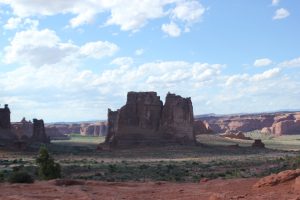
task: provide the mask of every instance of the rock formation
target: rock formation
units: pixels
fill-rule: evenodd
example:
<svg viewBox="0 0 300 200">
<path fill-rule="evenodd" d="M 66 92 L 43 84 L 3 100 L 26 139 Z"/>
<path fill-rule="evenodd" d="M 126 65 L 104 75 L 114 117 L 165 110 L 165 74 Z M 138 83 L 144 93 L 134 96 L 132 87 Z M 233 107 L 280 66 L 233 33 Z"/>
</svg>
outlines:
<svg viewBox="0 0 300 200">
<path fill-rule="evenodd" d="M 4 108 L 0 108 L 0 146 L 4 146 L 9 145 L 14 142 L 18 139 L 15 134 L 11 131 L 10 111 L 7 104 L 5 104 Z"/>
<path fill-rule="evenodd" d="M 42 119 L 38 120 L 39 119 L 33 119 L 33 134 L 31 138 L 31 140 L 35 142 L 48 143 L 50 142 L 50 138 L 46 135 L 46 133 L 44 125 L 44 121 Z"/>
<path fill-rule="evenodd" d="M 219 116 L 213 115 L 208 115 L 196 116 L 196 120 L 198 119 L 204 121 L 208 123 L 211 130 L 216 133 L 224 133 L 227 131 L 237 131 L 248 132 L 256 130 L 260 131 L 263 133 L 276 135 L 276 136 L 288 134 L 300 134 L 300 112 L 277 112 L 273 113 L 252 114 L 234 115 L 223 115 Z"/>
<path fill-rule="evenodd" d="M 11 125 L 10 118 L 10 109 L 8 108 L 8 104 L 6 104 L 5 103 L 4 108 L 0 108 L 0 129 L 10 129 Z"/>
<path fill-rule="evenodd" d="M 29 120 L 28 122 L 24 117 L 20 122 L 16 122 L 12 123 L 12 130 L 18 137 L 19 138 L 23 137 L 24 136 L 28 137 L 28 138 L 32 136 L 33 132 L 33 123 Z"/>
<path fill-rule="evenodd" d="M 206 121 L 196 120 L 195 120 L 193 124 L 194 134 L 195 135 L 205 134 L 209 134 L 213 133 L 213 132 L 210 127 L 208 123 Z"/>
<path fill-rule="evenodd" d="M 238 131 L 247 132 L 255 130 L 260 130 L 264 127 L 267 127 L 272 125 L 274 121 L 274 115 L 270 114 L 271 115 L 265 114 L 250 114 L 248 115 L 234 115 L 212 116 L 203 116 L 195 118 L 198 119 L 202 121 L 206 121 L 208 123 L 211 130 L 216 133 L 224 133 L 228 130 L 233 131 Z"/>
<path fill-rule="evenodd" d="M 52 126 L 47 126 L 49 127 L 45 127 L 45 130 L 46 134 L 50 139 L 51 140 L 66 140 L 70 139 L 70 137 L 66 135 L 61 133 L 58 128 L 57 128 L 54 126 L 50 127 Z"/>
<path fill-rule="evenodd" d="M 223 134 L 220 135 L 227 138 L 235 139 L 248 140 L 253 140 L 249 137 L 247 137 L 240 131 L 236 131 L 228 130 Z"/>
<path fill-rule="evenodd" d="M 286 114 L 277 116 L 274 118 L 274 122 L 271 126 L 267 127 L 265 127 L 260 131 L 263 133 L 276 135 L 277 136 L 291 134 L 300 134 L 300 113 L 290 113 Z"/>
<path fill-rule="evenodd" d="M 297 181 L 297 177 L 299 177 L 300 175 L 300 169 L 295 169 L 297 170 L 289 170 L 283 171 L 277 174 L 273 174 L 260 179 L 253 187 L 255 188 L 259 188 L 269 186 L 273 186 L 287 182 L 293 180 L 295 180 L 295 186 L 297 187 L 299 183 Z"/>
<path fill-rule="evenodd" d="M 257 148 L 264 148 L 265 146 L 265 144 L 260 140 L 262 139 L 255 139 L 252 145 L 252 147 Z"/>
<path fill-rule="evenodd" d="M 108 110 L 108 133 L 105 142 L 107 143 L 111 143 L 122 146 L 123 145 L 149 144 L 170 143 L 194 143 L 195 139 L 193 131 L 193 123 L 194 123 L 192 102 L 190 98 L 183 98 L 174 94 L 168 93 L 166 99 L 164 106 L 156 92 L 129 92 L 127 95 L 127 102 L 122 108 L 116 111 Z"/>
<path fill-rule="evenodd" d="M 107 134 L 107 123 L 105 122 L 96 122 L 98 123 L 93 123 L 91 124 L 87 123 L 81 124 L 80 133 L 81 135 L 86 136 L 106 136 Z"/>
<path fill-rule="evenodd" d="M 168 93 L 166 97 L 165 103 L 163 107 L 161 119 L 160 130 L 165 138 L 174 140 L 178 140 L 179 143 L 188 143 L 191 141 L 195 141 L 195 136 L 193 132 L 194 121 L 193 108 L 191 98 L 183 98 L 180 96 L 174 94 Z"/>
</svg>

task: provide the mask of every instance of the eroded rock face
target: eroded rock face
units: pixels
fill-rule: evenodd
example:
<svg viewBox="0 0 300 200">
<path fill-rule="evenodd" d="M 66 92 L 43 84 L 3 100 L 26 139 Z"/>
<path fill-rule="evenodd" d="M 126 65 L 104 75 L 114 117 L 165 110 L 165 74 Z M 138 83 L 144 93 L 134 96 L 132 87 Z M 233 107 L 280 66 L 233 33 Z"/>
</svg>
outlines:
<svg viewBox="0 0 300 200">
<path fill-rule="evenodd" d="M 50 127 L 52 126 L 47 126 L 49 127 L 45 127 L 45 130 L 46 134 L 50 139 L 51 140 L 65 140 L 70 139 L 69 136 L 66 135 L 61 133 L 59 129 L 54 126 Z"/>
<path fill-rule="evenodd" d="M 217 116 L 210 116 L 197 118 L 208 123 L 212 131 L 216 133 L 224 133 L 228 130 L 231 131 L 238 131 L 247 132 L 255 130 L 260 130 L 264 127 L 267 127 L 272 125 L 274 121 L 274 115 L 268 115 L 260 114 L 256 115 L 255 114 L 251 115 L 239 115 Z"/>
<path fill-rule="evenodd" d="M 28 138 L 32 136 L 33 134 L 33 124 L 30 120 L 28 121 L 27 121 L 24 116 L 24 118 L 19 122 L 12 123 L 12 130 L 18 137 L 19 138 L 23 137 L 24 136 L 28 137 Z"/>
<path fill-rule="evenodd" d="M 107 123 L 105 122 L 97 122 L 99 123 L 89 124 L 81 124 L 80 133 L 81 135 L 88 136 L 106 136 L 107 134 Z"/>
<path fill-rule="evenodd" d="M 295 134 L 300 134 L 300 120 L 299 118 L 300 114 L 298 113 L 290 113 L 286 114 L 282 114 L 275 117 L 274 122 L 270 127 L 265 127 L 260 131 L 267 134 L 272 134 L 278 136 L 282 135 Z"/>
<path fill-rule="evenodd" d="M 166 97 L 165 103 L 163 107 L 161 118 L 160 130 L 162 133 L 164 138 L 176 140 L 180 143 L 187 143 L 195 141 L 193 130 L 194 122 L 193 108 L 191 98 L 183 98 L 180 96 L 174 94 L 168 93 Z"/>
<path fill-rule="evenodd" d="M 51 124 L 45 125 L 46 128 L 51 127 L 49 128 L 54 127 L 56 127 L 60 133 L 65 135 L 72 134 L 76 133 L 76 134 L 80 133 L 81 124 L 79 123 L 75 123 L 63 124 L 58 123 L 54 124 Z"/>
<path fill-rule="evenodd" d="M 0 129 L 10 129 L 11 124 L 10 117 L 10 109 L 8 108 L 8 104 L 6 104 L 5 103 L 4 108 L 0 108 Z"/>
<path fill-rule="evenodd" d="M 42 119 L 38 120 L 39 119 L 33 119 L 33 134 L 31 138 L 32 141 L 37 142 L 45 143 L 49 143 L 50 141 L 49 137 L 47 136 L 45 131 L 44 122 Z"/>
<path fill-rule="evenodd" d="M 194 124 L 193 127 L 194 131 L 194 135 L 207 134 L 209 134 L 213 133 L 213 132 L 210 127 L 208 123 L 204 121 L 203 123 L 201 120 L 195 120 L 193 124 Z"/>
<path fill-rule="evenodd" d="M 194 120 L 192 103 L 190 98 L 183 98 L 174 94 L 167 94 L 165 105 L 162 102 L 156 92 L 129 92 L 127 96 L 127 102 L 121 109 L 114 111 L 108 110 L 108 133 L 105 142 L 116 145 L 134 145 L 142 143 L 143 144 L 158 144 L 162 142 L 190 143 L 195 141 L 193 130 L 193 124 Z"/>
</svg>

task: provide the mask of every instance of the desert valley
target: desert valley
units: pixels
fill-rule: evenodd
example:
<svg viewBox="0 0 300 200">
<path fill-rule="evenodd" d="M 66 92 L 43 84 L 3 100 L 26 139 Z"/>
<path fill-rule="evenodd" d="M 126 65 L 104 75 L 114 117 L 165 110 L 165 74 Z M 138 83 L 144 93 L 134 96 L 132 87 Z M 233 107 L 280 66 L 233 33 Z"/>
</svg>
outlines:
<svg viewBox="0 0 300 200">
<path fill-rule="evenodd" d="M 0 0 L 0 200 L 300 200 L 300 25 L 300 1 L 273 0 L 61 0 Z"/>
<path fill-rule="evenodd" d="M 10 111 L 8 105 L 1 109 L 0 117 L 1 159 L 0 166 L 1 189 L 0 199 L 141 199 L 272 199 L 276 198 L 285 199 L 299 199 L 300 157 L 300 112 L 282 112 L 251 114 L 227 115 L 194 115 L 191 98 L 184 98 L 175 94 L 167 93 L 164 105 L 155 92 L 128 92 L 125 106 L 115 111 L 108 109 L 108 117 L 106 121 L 102 121 L 78 123 L 58 123 L 44 124 L 43 120 L 32 119 L 32 121 L 10 122 Z M 42 179 L 37 172 L 39 168 L 36 162 L 40 145 L 45 145 L 50 154 L 60 166 L 61 173 L 58 177 Z M 12 179 L 13 174 L 22 171 L 33 179 L 34 183 L 26 183 L 27 178 Z"/>
</svg>

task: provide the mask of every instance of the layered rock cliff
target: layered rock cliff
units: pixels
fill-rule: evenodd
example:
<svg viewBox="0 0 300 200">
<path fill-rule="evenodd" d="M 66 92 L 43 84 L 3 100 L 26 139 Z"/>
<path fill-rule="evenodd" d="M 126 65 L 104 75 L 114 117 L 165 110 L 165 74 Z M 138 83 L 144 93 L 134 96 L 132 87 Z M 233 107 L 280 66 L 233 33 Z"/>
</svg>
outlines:
<svg viewBox="0 0 300 200">
<path fill-rule="evenodd" d="M 87 123 L 81 124 L 80 133 L 81 135 L 86 136 L 106 136 L 107 134 L 107 122 L 99 122 L 90 124 Z"/>
<path fill-rule="evenodd" d="M 122 108 L 116 111 L 108 110 L 108 133 L 105 142 L 108 143 L 121 146 L 124 145 L 149 144 L 170 143 L 194 143 L 195 139 L 193 131 L 193 124 L 194 120 L 192 103 L 190 98 L 183 98 L 174 94 L 167 94 L 165 105 L 163 104 L 156 92 L 129 92 L 127 95 L 127 102 Z"/>
<path fill-rule="evenodd" d="M 205 116 L 197 117 L 197 119 L 204 121 L 208 123 L 211 130 L 216 133 L 224 133 L 227 131 L 231 131 L 236 132 L 240 131 L 244 132 L 248 132 L 256 130 L 261 130 L 262 133 L 273 134 L 278 136 L 288 134 L 300 134 L 300 112 L 274 112 L 276 113 L 253 114 L 235 115 L 213 116 Z"/>
</svg>

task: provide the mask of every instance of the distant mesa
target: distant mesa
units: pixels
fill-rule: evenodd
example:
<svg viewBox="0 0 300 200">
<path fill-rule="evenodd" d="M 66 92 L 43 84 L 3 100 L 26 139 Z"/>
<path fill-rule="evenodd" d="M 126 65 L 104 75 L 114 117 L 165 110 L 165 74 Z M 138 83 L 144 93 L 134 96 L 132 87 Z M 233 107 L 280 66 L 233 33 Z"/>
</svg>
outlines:
<svg viewBox="0 0 300 200">
<path fill-rule="evenodd" d="M 178 95 L 168 93 L 165 100 L 164 106 L 156 92 L 128 92 L 127 97 L 127 101 L 125 105 L 116 111 L 112 111 L 108 108 L 108 130 L 105 143 L 112 147 L 127 146 L 132 146 L 141 144 L 146 145 L 169 144 L 195 144 L 194 122 L 193 109 L 191 98 L 184 98 Z"/>
<path fill-rule="evenodd" d="M 253 114 L 231 115 L 225 115 L 221 116 L 213 115 L 205 115 L 197 116 L 195 120 L 199 120 L 203 121 L 208 124 L 211 131 L 215 133 L 224 133 L 229 132 L 233 133 L 244 132 L 249 132 L 257 130 L 262 133 L 269 134 L 276 136 L 292 134 L 300 134 L 300 112 L 275 112 L 273 113 L 263 113 Z"/>
<path fill-rule="evenodd" d="M 80 126 L 80 134 L 83 136 L 106 136 L 107 134 L 107 122 L 98 122 L 94 123 L 82 123 Z"/>
</svg>

